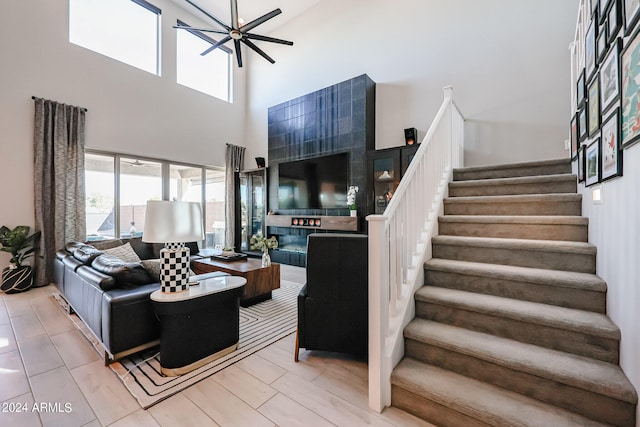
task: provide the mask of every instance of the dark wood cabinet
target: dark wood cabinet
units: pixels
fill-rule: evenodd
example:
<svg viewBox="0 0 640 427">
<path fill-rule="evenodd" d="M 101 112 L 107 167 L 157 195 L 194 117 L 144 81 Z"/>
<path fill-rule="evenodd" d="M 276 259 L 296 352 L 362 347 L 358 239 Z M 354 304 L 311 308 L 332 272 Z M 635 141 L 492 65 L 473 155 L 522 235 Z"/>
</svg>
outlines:
<svg viewBox="0 0 640 427">
<path fill-rule="evenodd" d="M 368 154 L 368 167 L 369 185 L 367 197 L 368 212 L 374 214 L 382 214 L 385 210 L 392 198 L 400 183 L 401 178 L 405 173 L 419 146 L 420 145 L 413 145 L 370 151 Z"/>
<path fill-rule="evenodd" d="M 251 251 L 250 246 L 250 240 L 251 236 L 261 233 L 266 236 L 266 226 L 265 222 L 266 214 L 267 190 L 267 168 L 259 168 L 261 169 L 248 170 L 244 171 L 239 174 L 239 191 L 240 195 L 239 212 L 236 212 L 236 217 L 240 224 L 239 251 L 247 253 L 255 252 L 256 255 L 261 255 L 261 251 Z"/>
</svg>

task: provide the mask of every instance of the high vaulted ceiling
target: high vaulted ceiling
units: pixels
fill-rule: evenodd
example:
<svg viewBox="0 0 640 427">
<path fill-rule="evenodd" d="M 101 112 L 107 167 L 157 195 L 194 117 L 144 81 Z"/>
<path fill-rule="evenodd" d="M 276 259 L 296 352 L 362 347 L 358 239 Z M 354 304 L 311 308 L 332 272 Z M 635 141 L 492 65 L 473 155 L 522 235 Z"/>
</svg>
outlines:
<svg viewBox="0 0 640 427">
<path fill-rule="evenodd" d="M 245 22 L 249 22 L 275 9 L 279 8 L 282 10 L 282 14 L 260 25 L 253 32 L 260 34 L 266 34 L 274 30 L 306 10 L 317 4 L 320 0 L 238 0 L 238 11 L 239 15 Z M 191 0 L 196 4 L 223 22 L 229 24 L 231 20 L 230 0 Z M 173 0 L 174 2 L 200 18 L 205 22 L 210 22 L 213 28 L 219 27 L 208 18 L 198 11 L 184 0 Z"/>
</svg>

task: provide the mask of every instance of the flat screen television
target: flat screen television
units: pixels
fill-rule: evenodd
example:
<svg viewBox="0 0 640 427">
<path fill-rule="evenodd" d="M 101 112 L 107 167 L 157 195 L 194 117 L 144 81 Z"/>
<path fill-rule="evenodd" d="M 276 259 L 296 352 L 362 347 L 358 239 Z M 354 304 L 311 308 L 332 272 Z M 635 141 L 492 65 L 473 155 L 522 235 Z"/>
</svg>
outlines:
<svg viewBox="0 0 640 427">
<path fill-rule="evenodd" d="M 279 209 L 321 209 L 346 207 L 346 197 L 349 173 L 349 153 L 342 153 L 288 162 L 279 163 L 278 182 L 278 199 Z"/>
</svg>

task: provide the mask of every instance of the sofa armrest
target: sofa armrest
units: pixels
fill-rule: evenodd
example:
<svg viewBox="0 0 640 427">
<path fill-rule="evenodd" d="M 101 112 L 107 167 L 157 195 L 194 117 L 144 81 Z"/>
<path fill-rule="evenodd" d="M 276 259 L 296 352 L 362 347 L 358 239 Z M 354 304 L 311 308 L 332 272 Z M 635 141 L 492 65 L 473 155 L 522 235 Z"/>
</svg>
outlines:
<svg viewBox="0 0 640 427">
<path fill-rule="evenodd" d="M 86 266 L 83 268 L 78 268 L 76 272 L 82 279 L 96 287 L 103 290 L 110 290 L 116 288 L 117 284 L 113 277 L 100 272 L 90 267 Z"/>
<path fill-rule="evenodd" d="M 158 339 L 160 335 L 160 324 L 155 314 L 151 303 L 150 294 L 159 288 L 158 282 L 131 289 L 114 289 L 104 293 L 102 301 L 102 341 L 112 356 Z"/>
<path fill-rule="evenodd" d="M 306 315 L 305 304 L 307 296 L 307 285 L 306 282 L 300 291 L 297 298 L 298 314 L 298 325 L 297 329 L 298 339 L 300 347 L 305 347 L 304 343 L 306 343 L 306 330 L 305 323 Z"/>
</svg>

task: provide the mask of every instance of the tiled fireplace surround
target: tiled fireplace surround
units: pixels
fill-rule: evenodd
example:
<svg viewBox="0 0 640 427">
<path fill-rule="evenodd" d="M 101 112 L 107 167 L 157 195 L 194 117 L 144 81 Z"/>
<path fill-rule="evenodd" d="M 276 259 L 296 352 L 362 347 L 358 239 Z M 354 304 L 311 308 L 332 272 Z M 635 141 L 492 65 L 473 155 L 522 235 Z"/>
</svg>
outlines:
<svg viewBox="0 0 640 427">
<path fill-rule="evenodd" d="M 350 156 L 350 166 L 349 185 L 355 185 L 360 188 L 356 201 L 359 211 L 359 230 L 366 233 L 366 223 L 363 216 L 372 211 L 368 205 L 367 151 L 375 149 L 375 83 L 365 74 L 268 108 L 268 121 L 269 197 L 267 210 L 281 215 L 349 215 L 348 207 L 331 209 L 308 209 L 282 210 L 278 209 L 278 166 L 280 162 L 299 160 L 325 155 L 348 152 Z M 328 232 L 321 230 L 282 227 L 269 227 L 267 231 L 268 235 L 277 235 L 281 249 L 273 251 L 272 259 L 277 262 L 294 265 L 305 266 L 305 251 L 307 235 L 314 232 Z"/>
</svg>

